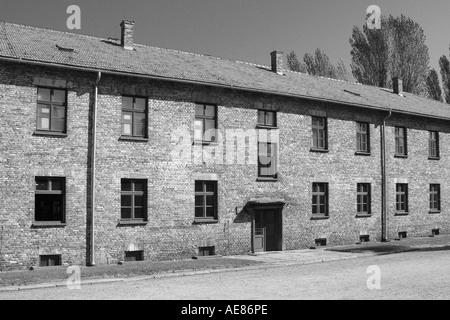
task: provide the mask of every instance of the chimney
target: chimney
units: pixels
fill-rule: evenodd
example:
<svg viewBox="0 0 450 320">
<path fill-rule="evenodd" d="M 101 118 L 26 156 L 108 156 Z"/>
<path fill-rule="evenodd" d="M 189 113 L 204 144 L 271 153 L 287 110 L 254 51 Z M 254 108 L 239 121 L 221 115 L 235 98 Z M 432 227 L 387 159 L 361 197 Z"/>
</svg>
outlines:
<svg viewBox="0 0 450 320">
<path fill-rule="evenodd" d="M 403 95 L 403 83 L 402 79 L 398 77 L 394 77 L 392 80 L 393 84 L 393 91 L 394 93 L 399 95 Z"/>
<path fill-rule="evenodd" d="M 271 54 L 271 67 L 272 71 L 280 75 L 283 75 L 283 52 L 279 51 L 273 51 Z"/>
<path fill-rule="evenodd" d="M 135 22 L 133 21 L 123 20 L 121 24 L 120 23 L 121 29 L 121 46 L 125 49 L 129 50 L 133 50 L 133 46 L 134 44 L 133 40 L 134 32 L 134 26 Z"/>
</svg>

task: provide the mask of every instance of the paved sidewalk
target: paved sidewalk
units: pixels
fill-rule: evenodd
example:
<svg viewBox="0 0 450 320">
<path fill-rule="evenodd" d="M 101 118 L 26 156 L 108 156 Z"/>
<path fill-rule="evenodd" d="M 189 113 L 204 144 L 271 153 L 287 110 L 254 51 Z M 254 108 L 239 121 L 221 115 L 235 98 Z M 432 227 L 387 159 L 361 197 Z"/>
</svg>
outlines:
<svg viewBox="0 0 450 320">
<path fill-rule="evenodd" d="M 226 258 L 232 259 L 249 260 L 261 263 L 253 266 L 221 269 L 190 271 L 169 271 L 162 273 L 146 276 L 123 278 L 95 279 L 82 280 L 82 285 L 93 285 L 101 283 L 142 281 L 152 279 L 157 279 L 169 277 L 185 276 L 214 273 L 233 272 L 245 270 L 254 270 L 272 268 L 295 265 L 301 265 L 341 260 L 354 259 L 379 255 L 391 254 L 395 254 L 403 252 L 418 251 L 450 250 L 450 235 L 431 238 L 416 238 L 399 241 L 393 241 L 385 243 L 377 243 L 375 242 L 345 246 L 333 247 L 321 247 L 314 249 L 299 250 L 278 252 L 268 252 L 264 253 L 234 256 Z M 67 286 L 67 281 L 62 281 L 55 283 L 47 283 L 24 286 L 4 287 L 0 289 L 0 293 L 9 291 L 28 290 L 57 287 L 63 287 Z"/>
</svg>

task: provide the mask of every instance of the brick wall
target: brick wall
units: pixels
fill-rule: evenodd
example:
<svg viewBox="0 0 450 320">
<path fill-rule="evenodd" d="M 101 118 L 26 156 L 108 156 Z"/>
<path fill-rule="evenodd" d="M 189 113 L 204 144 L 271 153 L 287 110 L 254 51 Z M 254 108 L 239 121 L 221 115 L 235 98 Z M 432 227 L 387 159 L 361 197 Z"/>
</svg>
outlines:
<svg viewBox="0 0 450 320">
<path fill-rule="evenodd" d="M 330 246 L 358 242 L 360 234 L 369 234 L 372 240 L 381 241 L 381 192 L 380 125 L 386 114 L 342 105 L 336 105 L 221 89 L 104 75 L 99 87 L 96 174 L 95 254 L 97 264 L 111 264 L 124 259 L 124 252 L 131 248 L 143 250 L 146 260 L 190 258 L 198 253 L 198 247 L 214 245 L 218 255 L 246 254 L 251 251 L 251 215 L 243 208 L 251 198 L 268 197 L 284 198 L 288 203 L 283 212 L 283 250 L 309 248 L 316 238 L 326 237 Z M 0 220 L 4 219 L 2 262 L 7 268 L 24 268 L 37 263 L 40 254 L 61 254 L 64 263 L 84 264 L 86 260 L 86 243 L 88 128 L 95 74 L 61 71 L 56 69 L 0 64 L 0 149 L 1 153 L 0 170 Z M 414 117 L 394 116 L 387 122 L 388 234 L 390 238 L 396 237 L 399 231 L 407 231 L 410 236 L 428 236 L 435 227 L 448 234 L 449 192 L 445 179 L 449 174 L 449 133 L 445 123 Z M 263 108 L 277 111 L 280 140 L 279 159 L 279 178 L 277 182 L 257 182 L 257 164 L 248 147 L 245 152 L 247 164 L 227 164 L 225 148 L 217 147 L 214 163 L 202 161 L 195 152 L 182 152 L 175 157 L 172 150 L 180 148 L 180 140 L 191 148 L 194 128 L 195 102 L 217 103 L 219 130 L 227 137 L 225 131 L 231 129 L 254 130 L 257 123 L 257 110 Z M 68 89 L 68 135 L 64 138 L 34 136 L 36 111 L 36 77 L 64 81 Z M 67 226 L 63 228 L 32 228 L 34 212 L 34 176 L 65 176 L 67 185 Z M 123 178 L 148 179 L 148 224 L 136 226 L 120 226 L 120 185 Z M 149 109 L 148 141 L 121 141 L 121 94 L 147 96 Z M 194 182 L 206 177 L 218 180 L 218 222 L 213 224 L 194 224 Z M 325 220 L 313 220 L 311 212 L 312 182 L 329 182 L 330 217 Z M 311 115 L 319 113 L 328 117 L 329 153 L 311 153 Z M 372 217 L 356 218 L 356 186 L 357 182 L 372 183 Z M 355 156 L 356 121 L 371 122 L 371 156 Z M 395 216 L 395 180 L 409 182 L 410 215 Z M 394 158 L 394 125 L 408 126 L 409 157 L 405 159 Z M 441 183 L 442 213 L 428 214 L 429 183 Z M 428 160 L 428 130 L 440 131 L 441 161 Z"/>
</svg>

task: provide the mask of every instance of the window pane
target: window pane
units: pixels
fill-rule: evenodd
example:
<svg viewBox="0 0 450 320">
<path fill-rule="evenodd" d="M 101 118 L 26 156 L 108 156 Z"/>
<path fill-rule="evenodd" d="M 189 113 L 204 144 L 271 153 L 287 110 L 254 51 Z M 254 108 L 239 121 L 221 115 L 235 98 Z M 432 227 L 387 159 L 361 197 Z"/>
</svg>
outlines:
<svg viewBox="0 0 450 320">
<path fill-rule="evenodd" d="M 196 181 L 195 184 L 195 191 L 198 192 L 202 192 L 203 190 L 203 183 L 200 181 Z"/>
<path fill-rule="evenodd" d="M 52 180 L 51 183 L 51 190 L 60 191 L 64 190 L 63 189 L 62 181 L 60 180 Z"/>
<path fill-rule="evenodd" d="M 205 141 L 215 141 L 216 139 L 215 120 L 205 120 Z"/>
<path fill-rule="evenodd" d="M 49 117 L 50 115 L 50 107 L 46 105 L 42 104 L 38 104 L 37 115 L 40 117 Z"/>
<path fill-rule="evenodd" d="M 196 105 L 195 110 L 195 114 L 198 116 L 204 116 L 205 113 L 204 112 L 205 107 L 202 105 Z"/>
<path fill-rule="evenodd" d="M 214 206 L 215 204 L 215 197 L 213 196 L 206 196 L 206 205 L 209 206 Z"/>
<path fill-rule="evenodd" d="M 203 206 L 203 198 L 204 200 L 203 196 L 195 196 L 195 206 Z"/>
<path fill-rule="evenodd" d="M 136 98 L 135 101 L 135 106 L 134 104 L 135 109 L 144 110 L 145 110 L 146 106 L 146 99 L 140 98 Z"/>
<path fill-rule="evenodd" d="M 215 106 L 207 105 L 205 107 L 205 115 L 209 117 L 215 117 L 215 112 L 216 114 L 215 110 L 216 108 Z"/>
<path fill-rule="evenodd" d="M 215 208 L 213 207 L 207 207 L 206 210 L 206 217 L 210 218 L 214 218 L 215 216 Z"/>
<path fill-rule="evenodd" d="M 41 101 L 50 101 L 50 97 L 51 91 L 50 89 L 39 88 L 38 91 L 38 100 Z"/>
<path fill-rule="evenodd" d="M 122 180 L 121 185 L 121 190 L 124 191 L 132 191 L 132 184 L 130 180 Z"/>
<path fill-rule="evenodd" d="M 124 219 L 131 219 L 131 208 L 121 208 L 121 218 Z"/>
<path fill-rule="evenodd" d="M 65 127 L 65 119 L 63 119 L 53 118 L 51 122 L 51 130 L 54 131 L 64 131 Z"/>
<path fill-rule="evenodd" d="M 123 118 L 123 122 L 126 123 L 132 123 L 132 113 L 130 112 L 125 112 L 122 114 Z"/>
<path fill-rule="evenodd" d="M 133 106 L 133 98 L 131 97 L 122 97 L 122 107 L 124 108 L 131 109 Z"/>
<path fill-rule="evenodd" d="M 36 180 L 36 190 L 48 190 L 48 180 L 44 179 L 40 179 Z"/>
<path fill-rule="evenodd" d="M 53 94 L 52 99 L 53 102 L 65 103 L 66 101 L 66 91 L 62 90 L 53 90 Z"/>
<path fill-rule="evenodd" d="M 123 124 L 122 127 L 122 133 L 125 135 L 132 135 L 131 128 L 131 124 Z"/>
<path fill-rule="evenodd" d="M 135 181 L 134 184 L 134 190 L 137 191 L 145 191 L 145 182 L 143 181 Z"/>
<path fill-rule="evenodd" d="M 134 135 L 139 136 L 144 136 L 145 134 L 145 127 L 146 123 L 145 114 L 143 113 L 135 113 L 135 130 Z"/>
<path fill-rule="evenodd" d="M 52 108 L 52 117 L 57 118 L 65 118 L 65 111 L 66 111 L 65 107 L 56 107 L 56 106 Z"/>
<path fill-rule="evenodd" d="M 200 141 L 204 140 L 203 139 L 203 120 L 199 119 L 197 119 L 196 118 L 194 127 L 195 133 L 194 132 L 195 138 L 195 140 Z"/>
<path fill-rule="evenodd" d="M 215 190 L 215 183 L 213 182 L 207 182 L 206 185 L 206 191 L 209 192 L 214 192 Z"/>
<path fill-rule="evenodd" d="M 121 198 L 121 206 L 124 207 L 131 207 L 132 205 L 132 196 L 130 195 L 122 195 Z"/>
<path fill-rule="evenodd" d="M 265 112 L 263 111 L 258 111 L 258 124 L 260 124 L 264 125 L 265 123 Z"/>
<path fill-rule="evenodd" d="M 133 204 L 137 207 L 143 207 L 145 205 L 144 202 L 144 197 L 140 195 L 138 195 L 134 197 L 135 204 Z"/>
<path fill-rule="evenodd" d="M 144 212 L 145 214 L 144 208 L 135 208 L 134 213 L 134 218 L 137 219 L 143 219 L 145 218 L 144 216 Z"/>
<path fill-rule="evenodd" d="M 198 218 L 202 218 L 203 216 L 203 209 L 205 208 L 201 207 L 196 207 L 195 210 L 195 217 Z"/>
<path fill-rule="evenodd" d="M 36 221 L 62 221 L 62 211 L 63 195 L 45 195 L 37 194 L 35 197 L 35 217 Z"/>
<path fill-rule="evenodd" d="M 50 128 L 50 122 L 49 118 L 38 118 L 38 122 L 37 127 L 39 130 L 49 130 Z"/>
<path fill-rule="evenodd" d="M 271 126 L 275 126 L 275 114 L 272 112 L 267 112 L 266 115 L 266 125 Z"/>
</svg>

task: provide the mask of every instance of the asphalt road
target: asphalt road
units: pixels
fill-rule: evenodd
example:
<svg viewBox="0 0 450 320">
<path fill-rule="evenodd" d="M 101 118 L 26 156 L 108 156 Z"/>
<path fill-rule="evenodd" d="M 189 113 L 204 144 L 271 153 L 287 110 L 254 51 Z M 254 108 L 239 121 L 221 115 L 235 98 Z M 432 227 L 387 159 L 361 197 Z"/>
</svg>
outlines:
<svg viewBox="0 0 450 320">
<path fill-rule="evenodd" d="M 405 299 L 450 299 L 450 251 L 431 251 L 429 252 L 414 252 L 312 264 L 273 268 L 263 270 L 243 271 L 156 279 L 137 282 L 125 282 L 84 286 L 79 290 L 69 290 L 65 288 L 56 288 L 0 293 L 0 300 L 13 299 L 31 299 L 60 300 L 70 299 L 83 300 L 191 300 L 260 300 L 357 299 Z M 380 276 L 377 280 L 378 271 Z"/>
</svg>

